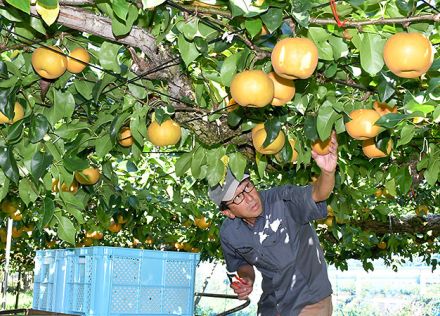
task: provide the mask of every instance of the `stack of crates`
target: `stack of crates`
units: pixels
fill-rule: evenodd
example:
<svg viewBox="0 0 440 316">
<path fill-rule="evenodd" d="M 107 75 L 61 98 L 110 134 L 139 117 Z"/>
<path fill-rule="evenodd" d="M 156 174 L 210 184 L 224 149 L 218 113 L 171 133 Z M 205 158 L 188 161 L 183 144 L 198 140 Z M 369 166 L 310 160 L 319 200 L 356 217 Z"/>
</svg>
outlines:
<svg viewBox="0 0 440 316">
<path fill-rule="evenodd" d="M 70 314 L 91 316 L 154 315 L 184 315 L 193 316 L 195 272 L 200 256 L 194 253 L 133 249 L 110 247 L 90 247 L 86 248 L 49 250 L 38 250 L 35 259 L 34 284 L 33 309 Z"/>
</svg>

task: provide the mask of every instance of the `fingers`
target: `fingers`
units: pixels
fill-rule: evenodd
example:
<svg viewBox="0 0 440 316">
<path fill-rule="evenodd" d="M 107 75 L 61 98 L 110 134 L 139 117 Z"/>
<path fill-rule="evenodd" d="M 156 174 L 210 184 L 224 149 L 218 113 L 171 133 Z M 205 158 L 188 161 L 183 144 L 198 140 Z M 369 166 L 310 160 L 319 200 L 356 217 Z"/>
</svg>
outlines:
<svg viewBox="0 0 440 316">
<path fill-rule="evenodd" d="M 331 142 L 329 148 L 330 153 L 335 154 L 337 153 L 338 145 L 336 134 L 335 130 L 333 130 L 331 136 Z"/>
<path fill-rule="evenodd" d="M 252 284 L 250 284 L 239 282 L 233 282 L 231 285 L 231 287 L 237 295 L 240 300 L 243 300 L 247 299 L 251 292 L 252 292 L 253 288 Z"/>
</svg>

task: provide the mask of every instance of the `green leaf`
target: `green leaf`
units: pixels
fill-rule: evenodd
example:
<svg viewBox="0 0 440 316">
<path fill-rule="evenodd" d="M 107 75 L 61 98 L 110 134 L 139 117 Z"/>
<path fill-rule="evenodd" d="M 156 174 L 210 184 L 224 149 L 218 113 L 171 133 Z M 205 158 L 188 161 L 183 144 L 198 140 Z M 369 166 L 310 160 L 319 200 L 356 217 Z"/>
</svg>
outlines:
<svg viewBox="0 0 440 316">
<path fill-rule="evenodd" d="M 189 19 L 180 21 L 176 25 L 177 29 L 182 33 L 187 40 L 192 41 L 198 33 L 198 29 L 199 19 L 193 17 Z"/>
<path fill-rule="evenodd" d="M 247 161 L 245 157 L 241 154 L 242 153 L 236 152 L 229 155 L 229 167 L 231 170 L 236 179 L 242 179 L 245 171 L 246 169 Z"/>
<path fill-rule="evenodd" d="M 219 31 L 216 30 L 204 24 L 200 23 L 198 25 L 199 36 L 200 36 L 206 40 L 207 42 L 216 38 L 217 38 Z"/>
<path fill-rule="evenodd" d="M 337 134 L 339 134 L 345 131 L 346 130 L 345 127 L 344 118 L 341 116 L 340 118 L 336 120 L 335 125 L 335 130 Z"/>
<path fill-rule="evenodd" d="M 220 72 L 220 77 L 222 82 L 225 86 L 229 87 L 231 82 L 237 71 L 237 64 L 240 58 L 240 54 L 232 54 L 232 55 L 226 58 L 222 64 Z"/>
<path fill-rule="evenodd" d="M 405 118 L 409 116 L 405 114 L 394 113 L 390 113 L 385 115 L 384 115 L 379 119 L 375 122 L 375 125 L 381 126 L 388 129 L 395 127 L 397 124 Z"/>
<path fill-rule="evenodd" d="M 75 238 L 76 230 L 72 222 L 68 218 L 63 216 L 60 214 L 54 214 L 54 215 L 58 222 L 58 227 L 57 231 L 59 238 L 73 245 L 75 244 Z"/>
<path fill-rule="evenodd" d="M 67 155 L 63 157 L 63 164 L 67 171 L 72 172 L 72 173 L 76 171 L 83 170 L 89 167 L 89 163 L 87 159 L 83 159 L 79 157 L 70 155 Z"/>
<path fill-rule="evenodd" d="M 117 142 L 119 132 L 122 126 L 124 125 L 131 115 L 131 113 L 129 112 L 125 112 L 120 115 L 115 116 L 110 126 L 110 137 L 113 144 Z"/>
<path fill-rule="evenodd" d="M 433 100 L 437 100 L 440 99 L 440 78 L 436 77 L 429 79 L 429 85 L 427 90 L 425 94 L 427 96 Z M 437 59 L 439 64 L 440 66 L 440 59 Z"/>
<path fill-rule="evenodd" d="M 208 165 L 209 172 L 208 172 L 206 177 L 208 182 L 208 186 L 213 187 L 219 183 L 224 178 L 226 170 L 224 163 L 219 159 L 217 159 L 210 163 Z"/>
<path fill-rule="evenodd" d="M 36 184 L 37 183 L 38 183 L 40 179 L 42 179 L 47 172 L 48 167 L 52 164 L 53 160 L 53 156 L 50 153 L 37 151 L 33 156 L 31 162 L 31 174 Z"/>
<path fill-rule="evenodd" d="M 253 18 L 255 19 L 247 19 L 245 22 L 245 27 L 251 37 L 254 37 L 260 33 L 263 25 L 261 19 L 257 18 Z"/>
<path fill-rule="evenodd" d="M 83 130 L 87 130 L 91 127 L 90 126 L 87 122 L 82 122 L 78 120 L 75 120 L 71 122 L 71 123 L 60 126 L 57 130 L 54 131 L 56 135 L 57 135 L 62 138 L 67 139 L 73 139 Z"/>
<path fill-rule="evenodd" d="M 134 5 L 130 5 L 128 11 L 128 17 L 125 19 L 121 19 L 120 17 L 114 16 L 112 18 L 112 31 L 114 35 L 118 37 L 121 36 L 127 35 L 131 30 L 134 22 L 137 20 L 138 16 L 138 11 Z"/>
<path fill-rule="evenodd" d="M 315 44 L 327 41 L 331 36 L 331 34 L 327 32 L 324 28 L 320 27 L 310 27 L 308 30 L 308 37 L 310 37 L 315 43 Z"/>
<path fill-rule="evenodd" d="M 99 158 L 103 158 L 113 147 L 113 143 L 112 143 L 110 135 L 107 133 L 106 133 L 102 135 L 95 141 L 96 154 Z"/>
<path fill-rule="evenodd" d="M 437 182 L 440 170 L 440 161 L 437 156 L 436 158 L 437 159 L 432 162 L 424 172 L 424 176 L 426 180 L 430 186 L 434 186 L 436 183 Z"/>
<path fill-rule="evenodd" d="M 235 110 L 231 112 L 228 112 L 227 121 L 229 126 L 230 125 L 231 127 L 235 127 L 239 125 L 242 119 L 242 118 L 239 113 L 238 110 Z"/>
<path fill-rule="evenodd" d="M 12 119 L 14 115 L 15 95 L 17 94 L 13 86 L 12 88 L 6 89 L 0 89 L 0 112 L 4 114 L 7 118 Z"/>
<path fill-rule="evenodd" d="M 308 36 L 316 45 L 318 49 L 319 59 L 321 59 L 331 61 L 334 59 L 333 56 L 333 49 L 331 45 L 329 44 L 328 39 L 329 39 L 331 35 L 324 30 L 326 29 L 315 27 L 311 27 L 308 31 Z"/>
<path fill-rule="evenodd" d="M 23 17 L 21 13 L 17 10 L 15 8 L 9 7 L 7 9 L 0 7 L 0 15 L 4 17 L 8 20 L 12 22 L 21 22 L 23 21 Z"/>
<path fill-rule="evenodd" d="M 38 115 L 31 117 L 29 134 L 30 133 L 29 137 L 31 142 L 34 143 L 40 142 L 47 133 L 47 132 L 49 128 L 49 123 L 46 118 L 46 117 L 40 114 L 36 114 Z"/>
<path fill-rule="evenodd" d="M 106 41 L 102 44 L 98 54 L 99 62 L 100 64 L 104 69 L 112 71 L 116 73 L 120 73 L 121 70 L 119 61 L 118 60 L 118 55 L 120 48 L 121 50 L 121 45 L 117 45 Z M 113 76 L 113 80 L 114 82 L 114 78 Z"/>
<path fill-rule="evenodd" d="M 317 129 L 319 137 L 322 141 L 323 141 L 327 140 L 330 136 L 333 126 L 337 119 L 341 117 L 337 112 L 335 112 L 330 102 L 326 101 L 325 102 L 320 108 L 318 113 L 317 122 Z"/>
<path fill-rule="evenodd" d="M 266 138 L 263 143 L 262 148 L 266 147 L 274 141 L 277 137 L 281 130 L 282 124 L 278 117 L 276 117 L 268 119 L 264 124 L 264 127 L 267 135 Z"/>
<path fill-rule="evenodd" d="M 52 7 L 52 8 L 57 6 L 59 1 L 60 0 L 37 0 L 38 3 L 46 7 Z"/>
<path fill-rule="evenodd" d="M 78 80 L 74 80 L 74 85 L 78 93 L 87 100 L 91 100 L 92 98 L 92 94 L 93 88 L 95 84 L 93 83 L 76 79 Z"/>
<path fill-rule="evenodd" d="M 348 56 L 349 51 L 348 46 L 342 38 L 333 36 L 330 36 L 329 40 L 328 40 L 333 50 L 333 57 L 335 60 Z"/>
<path fill-rule="evenodd" d="M 39 196 L 39 193 L 35 186 L 29 179 L 25 178 L 24 178 L 20 180 L 19 187 L 19 195 L 23 202 L 27 205 L 31 203 L 36 201 Z"/>
<path fill-rule="evenodd" d="M 200 179 L 202 166 L 206 164 L 206 151 L 204 147 L 203 146 L 199 146 L 194 152 L 193 156 L 191 160 L 191 175 L 197 179 Z"/>
<path fill-rule="evenodd" d="M 393 196 L 395 196 L 397 195 L 395 179 L 391 179 L 385 183 L 385 187 L 389 193 Z"/>
<path fill-rule="evenodd" d="M 126 2 L 128 1 L 122 0 L 111 0 L 112 8 L 113 11 L 115 15 L 119 17 L 120 19 L 125 20 L 127 16 L 129 3 Z"/>
<path fill-rule="evenodd" d="M 32 29 L 37 31 L 38 32 L 43 35 L 47 35 L 46 29 L 41 19 L 33 17 L 31 17 L 30 20 L 29 26 L 33 28 Z"/>
<path fill-rule="evenodd" d="M 59 144 L 54 144 L 49 142 L 45 142 L 44 144 L 46 148 L 51 154 L 54 157 L 55 161 L 58 161 L 62 159 L 63 149 L 62 149 L 57 145 Z"/>
<path fill-rule="evenodd" d="M 411 113 L 422 112 L 425 116 L 430 113 L 433 112 L 436 107 L 436 105 L 434 105 L 427 103 L 419 104 L 416 100 L 412 99 L 407 103 L 405 104 L 404 109 L 409 113 Z"/>
<path fill-rule="evenodd" d="M 386 102 L 395 92 L 395 88 L 391 79 L 390 79 L 383 75 L 382 74 L 380 82 L 377 88 L 377 89 L 379 93 L 379 97 L 382 102 Z"/>
<path fill-rule="evenodd" d="M 306 116 L 304 123 L 304 131 L 306 138 L 310 140 L 314 140 L 318 139 L 319 136 L 317 130 L 317 120 L 315 117 L 311 116 Z M 345 132 L 345 128 L 344 126 L 344 130 Z"/>
<path fill-rule="evenodd" d="M 292 13 L 292 16 L 295 20 L 299 24 L 303 27 L 307 27 L 309 23 L 310 17 L 309 13 L 307 12 L 297 12 L 292 10 L 291 15 Z"/>
<path fill-rule="evenodd" d="M 81 211 L 83 211 L 86 206 L 80 198 L 76 195 L 69 192 L 66 192 L 60 191 L 60 195 L 61 199 L 66 211 L 75 217 L 79 224 L 83 224 L 84 222 L 84 218 Z"/>
<path fill-rule="evenodd" d="M 74 111 L 75 105 L 75 101 L 73 96 L 69 91 L 63 92 L 60 90 L 53 90 L 54 96 L 54 105 L 50 108 L 44 110 L 43 114 L 47 119 L 49 123 L 53 126 L 60 120 L 63 118 L 71 118 Z"/>
<path fill-rule="evenodd" d="M 8 147 L 4 147 L 0 146 L 0 167 L 3 171 L 6 176 L 15 183 L 18 183 L 19 177 L 19 172 L 16 160 L 15 159 L 12 152 L 12 148 Z"/>
<path fill-rule="evenodd" d="M 129 82 L 128 87 L 129 91 L 133 94 L 133 96 L 141 100 L 146 98 L 148 94 L 148 90 L 138 84 L 130 84 Z M 130 80 L 138 76 L 131 72 L 128 75 L 128 79 Z M 138 81 L 135 83 L 139 83 L 139 79 Z"/>
<path fill-rule="evenodd" d="M 16 122 L 9 126 L 7 135 L 6 139 L 8 143 L 13 143 L 19 141 L 21 138 L 24 126 L 24 120 L 20 120 Z"/>
<path fill-rule="evenodd" d="M 404 194 L 408 193 L 412 185 L 412 177 L 410 173 L 409 172 L 408 168 L 397 168 L 398 171 L 395 178 L 401 194 L 406 195 Z"/>
<path fill-rule="evenodd" d="M 8 72 L 15 76 L 19 78 L 19 79 L 22 78 L 21 71 L 20 73 L 19 65 L 16 65 L 12 62 L 6 61 L 4 62 L 7 66 L 7 68 Z"/>
<path fill-rule="evenodd" d="M 185 153 L 180 156 L 177 160 L 175 165 L 176 175 L 179 177 L 181 177 L 190 169 L 191 165 L 192 154 L 190 151 L 189 153 Z"/>
<path fill-rule="evenodd" d="M 259 7 L 253 5 L 254 0 L 229 0 L 229 5 L 233 17 L 238 16 L 252 17 L 262 13 L 266 11 L 268 7 L 266 6 L 268 5 Z"/>
<path fill-rule="evenodd" d="M 260 154 L 262 153 L 257 152 L 256 157 L 257 168 L 260 178 L 264 178 L 265 171 L 268 164 L 268 163 L 266 155 Z"/>
<path fill-rule="evenodd" d="M 99 98 L 105 87 L 107 87 L 109 84 L 114 82 L 115 81 L 115 77 L 111 75 L 107 74 L 104 74 L 103 78 L 97 81 L 97 82 L 94 86 L 92 92 L 93 98 L 95 102 L 98 102 Z"/>
<path fill-rule="evenodd" d="M 30 0 L 6 0 L 6 2 L 18 9 L 28 14 L 30 14 Z"/>
<path fill-rule="evenodd" d="M 440 124 L 440 106 L 437 106 L 433 113 L 433 118 L 434 122 L 438 124 L 439 122 Z"/>
<path fill-rule="evenodd" d="M 381 133 L 375 137 L 375 144 L 378 150 L 379 149 L 381 152 L 386 153 L 387 153 L 388 146 L 390 139 L 390 134 L 388 131 L 384 131 L 386 132 Z"/>
<path fill-rule="evenodd" d="M 279 8 L 275 8 L 271 7 L 267 12 L 261 15 L 261 18 L 264 23 L 269 31 L 271 33 L 280 27 L 283 22 L 283 10 Z M 261 30 L 261 25 L 259 30 L 260 32 Z"/>
<path fill-rule="evenodd" d="M 9 191 L 9 186 L 10 182 L 9 178 L 7 178 L 3 171 L 0 168 L 0 201 L 4 199 L 7 195 Z"/>
<path fill-rule="evenodd" d="M 205 39 L 201 38 L 203 37 L 196 36 L 194 39 L 194 43 L 198 51 L 202 54 L 206 54 L 208 51 L 208 44 Z"/>
<path fill-rule="evenodd" d="M 189 66 L 200 54 L 200 53 L 197 49 L 196 45 L 192 42 L 187 41 L 183 35 L 179 33 L 178 42 L 178 49 L 182 58 L 187 66 Z"/>
<path fill-rule="evenodd" d="M 359 48 L 361 65 L 362 69 L 372 76 L 375 76 L 383 67 L 384 63 L 382 55 L 383 55 L 383 47 L 386 41 L 381 36 L 377 34 L 365 33 L 362 38 L 361 47 Z"/>
<path fill-rule="evenodd" d="M 41 230 L 45 227 L 49 225 L 49 224 L 52 220 L 54 213 L 55 205 L 53 200 L 48 196 L 46 196 L 43 201 L 42 210 L 43 217 L 41 221 L 39 221 L 39 229 Z"/>
<path fill-rule="evenodd" d="M 18 22 L 14 28 L 14 30 L 17 35 L 20 39 L 22 41 L 25 43 L 31 44 L 31 40 L 35 40 L 36 36 L 36 35 L 33 29 L 29 24 L 29 22 Z"/>
<path fill-rule="evenodd" d="M 221 162 L 221 158 L 226 154 L 226 148 L 222 146 L 206 151 L 207 162 L 208 166 L 215 165 L 219 159 Z"/>
<path fill-rule="evenodd" d="M 332 78 L 337 73 L 338 69 L 338 65 L 335 63 L 330 63 L 326 69 L 325 68 L 324 75 L 328 78 Z"/>
<path fill-rule="evenodd" d="M 396 147 L 398 147 L 402 145 L 404 145 L 410 142 L 414 136 L 415 135 L 415 131 L 416 129 L 414 125 L 407 125 L 403 127 L 400 134 L 400 138 L 397 143 Z"/>
<path fill-rule="evenodd" d="M 312 1 L 302 0 L 291 1 L 291 13 L 295 20 L 303 27 L 307 27 L 309 22 L 310 17 L 308 12 L 312 7 Z"/>
<path fill-rule="evenodd" d="M 146 9 L 150 9 L 155 7 L 158 6 L 166 1 L 167 0 L 142 0 L 143 8 Z"/>
<path fill-rule="evenodd" d="M 19 79 L 20 78 L 15 76 L 13 77 L 8 78 L 10 79 L 2 80 L 0 83 L 0 88 L 4 89 L 8 89 L 9 88 L 14 87 Z"/>
</svg>

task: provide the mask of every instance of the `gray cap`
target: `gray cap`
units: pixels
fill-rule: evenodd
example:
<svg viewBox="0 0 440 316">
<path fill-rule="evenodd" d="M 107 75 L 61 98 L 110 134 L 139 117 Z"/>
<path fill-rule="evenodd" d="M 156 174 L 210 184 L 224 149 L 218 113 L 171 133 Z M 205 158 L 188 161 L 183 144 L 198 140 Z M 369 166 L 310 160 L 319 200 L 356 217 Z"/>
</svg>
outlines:
<svg viewBox="0 0 440 316">
<path fill-rule="evenodd" d="M 238 182 L 228 167 L 224 183 L 221 185 L 219 184 L 213 187 L 209 188 L 209 195 L 210 199 L 214 201 L 215 204 L 220 205 L 222 201 L 228 201 L 233 199 L 235 192 L 241 181 L 247 178 L 249 178 L 249 174 L 244 174 L 242 179 Z"/>
</svg>

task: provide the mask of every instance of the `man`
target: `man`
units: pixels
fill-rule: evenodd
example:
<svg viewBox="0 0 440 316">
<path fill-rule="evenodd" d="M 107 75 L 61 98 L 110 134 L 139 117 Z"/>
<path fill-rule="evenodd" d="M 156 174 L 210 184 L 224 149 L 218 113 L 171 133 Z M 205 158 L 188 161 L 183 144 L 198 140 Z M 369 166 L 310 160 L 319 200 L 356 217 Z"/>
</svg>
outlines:
<svg viewBox="0 0 440 316">
<path fill-rule="evenodd" d="M 209 196 L 220 208 L 226 218 L 220 230 L 221 242 L 228 272 L 237 272 L 240 282 L 232 282 L 231 286 L 240 299 L 247 299 L 252 290 L 255 278 L 254 266 L 262 273 L 262 295 L 258 304 L 258 316 L 290 316 L 301 315 L 326 316 L 332 314 L 331 295 L 332 291 L 322 250 L 315 231 L 309 221 L 327 217 L 326 200 L 333 190 L 337 163 L 337 143 L 335 131 L 331 136 L 330 152 L 325 155 L 320 155 L 312 151 L 312 156 L 322 171 L 315 184 L 303 187 L 291 185 L 277 187 L 261 192 L 257 191 L 247 174 L 239 182 L 228 169 L 224 184 L 210 189 Z"/>
</svg>

